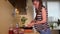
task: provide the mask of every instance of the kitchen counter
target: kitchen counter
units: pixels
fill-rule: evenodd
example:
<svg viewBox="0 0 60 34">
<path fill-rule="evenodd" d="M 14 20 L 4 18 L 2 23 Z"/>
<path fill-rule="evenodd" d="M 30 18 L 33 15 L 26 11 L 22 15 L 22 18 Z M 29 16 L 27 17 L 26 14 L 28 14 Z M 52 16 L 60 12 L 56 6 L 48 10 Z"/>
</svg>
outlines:
<svg viewBox="0 0 60 34">
<path fill-rule="evenodd" d="M 54 34 L 60 34 L 58 29 L 51 29 L 51 33 Z M 23 33 L 25 34 L 39 34 L 36 30 L 36 32 L 32 30 L 33 32 L 28 33 L 28 32 Z"/>
<path fill-rule="evenodd" d="M 60 34 L 59 31 L 60 33 L 59 29 L 60 31 L 60 28 L 53 28 L 52 30 L 51 28 L 51 33 L 53 34 Z M 24 34 L 40 34 L 38 32 L 33 29 L 32 30 L 31 28 L 32 32 L 24 32 Z M 24 29 L 26 29 L 25 27 Z"/>
</svg>

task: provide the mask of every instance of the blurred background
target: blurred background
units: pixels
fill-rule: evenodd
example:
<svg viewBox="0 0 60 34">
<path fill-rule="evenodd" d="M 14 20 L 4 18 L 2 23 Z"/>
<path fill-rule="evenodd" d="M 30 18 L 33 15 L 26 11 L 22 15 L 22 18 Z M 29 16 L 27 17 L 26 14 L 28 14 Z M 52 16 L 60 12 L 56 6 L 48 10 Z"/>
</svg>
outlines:
<svg viewBox="0 0 60 34">
<path fill-rule="evenodd" d="M 35 16 L 35 13 L 32 7 L 33 7 L 32 4 L 32 0 L 0 0 L 0 34 L 9 34 L 9 29 L 11 26 L 12 23 L 14 25 L 12 27 L 16 28 L 18 26 L 18 27 L 23 29 L 25 31 L 22 33 L 27 34 L 29 33 L 30 34 L 38 34 L 40 33 L 36 32 L 34 28 L 30 29 L 31 28 L 24 28 L 27 24 L 31 22 L 31 20 L 33 20 Z M 53 34 L 60 34 L 59 31 L 60 33 L 60 0 L 42 0 L 43 4 L 47 9 L 48 13 L 48 22 L 50 26 L 51 32 Z M 18 25 L 16 25 L 17 23 Z"/>
</svg>

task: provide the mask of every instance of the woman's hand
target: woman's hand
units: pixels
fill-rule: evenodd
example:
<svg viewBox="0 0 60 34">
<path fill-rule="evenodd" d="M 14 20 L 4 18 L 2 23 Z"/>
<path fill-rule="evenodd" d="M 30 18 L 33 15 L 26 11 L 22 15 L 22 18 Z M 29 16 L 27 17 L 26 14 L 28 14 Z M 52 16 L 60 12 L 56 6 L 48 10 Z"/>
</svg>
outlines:
<svg viewBox="0 0 60 34">
<path fill-rule="evenodd" d="M 27 27 L 31 27 L 34 26 L 34 23 L 31 23 L 27 24 Z"/>
<path fill-rule="evenodd" d="M 33 19 L 28 25 L 27 23 L 27 27 L 31 27 L 34 26 L 35 22 Z"/>
<path fill-rule="evenodd" d="M 36 24 L 40 24 L 40 21 L 36 21 L 35 25 Z"/>
<path fill-rule="evenodd" d="M 38 21 L 37 20 L 35 24 L 42 24 L 43 22 L 43 24 L 47 22 Z"/>
</svg>

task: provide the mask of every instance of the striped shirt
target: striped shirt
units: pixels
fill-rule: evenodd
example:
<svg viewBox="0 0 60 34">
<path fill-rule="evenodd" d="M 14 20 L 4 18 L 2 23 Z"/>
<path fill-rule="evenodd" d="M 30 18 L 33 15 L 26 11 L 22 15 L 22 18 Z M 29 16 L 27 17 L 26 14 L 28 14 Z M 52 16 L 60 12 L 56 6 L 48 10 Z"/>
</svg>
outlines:
<svg viewBox="0 0 60 34">
<path fill-rule="evenodd" d="M 49 26 L 46 20 L 46 23 L 36 24 L 34 26 L 37 31 L 42 30 L 47 30 L 45 29 L 49 28 Z M 36 20 L 40 21 L 43 20 L 42 15 L 42 11 L 36 11 L 36 16 L 35 20 L 38 21 Z M 48 18 L 48 14 L 46 10 L 46 15 L 47 17 L 45 18 Z M 43 8 L 45 8 L 44 6 Z"/>
</svg>

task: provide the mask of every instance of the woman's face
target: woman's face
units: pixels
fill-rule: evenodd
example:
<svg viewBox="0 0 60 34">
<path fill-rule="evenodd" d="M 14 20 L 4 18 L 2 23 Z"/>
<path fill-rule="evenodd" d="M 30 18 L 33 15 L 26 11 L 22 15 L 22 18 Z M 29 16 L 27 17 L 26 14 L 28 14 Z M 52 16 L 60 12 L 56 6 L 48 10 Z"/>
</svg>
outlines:
<svg viewBox="0 0 60 34">
<path fill-rule="evenodd" d="M 38 8 L 39 6 L 39 1 L 35 1 L 37 0 L 33 1 L 33 6 L 34 4 L 35 8 Z"/>
</svg>

